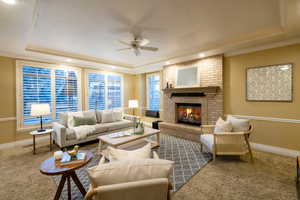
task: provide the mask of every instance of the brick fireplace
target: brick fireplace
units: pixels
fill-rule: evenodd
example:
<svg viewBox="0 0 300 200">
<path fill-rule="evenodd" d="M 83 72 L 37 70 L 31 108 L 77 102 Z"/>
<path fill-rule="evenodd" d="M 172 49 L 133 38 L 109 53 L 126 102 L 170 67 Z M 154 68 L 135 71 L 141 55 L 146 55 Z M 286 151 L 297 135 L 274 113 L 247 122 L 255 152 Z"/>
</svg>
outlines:
<svg viewBox="0 0 300 200">
<path fill-rule="evenodd" d="M 163 114 L 162 117 L 164 122 L 160 126 L 164 133 L 182 136 L 185 133 L 194 134 L 194 133 L 198 134 L 200 130 L 199 129 L 201 124 L 215 124 L 219 116 L 223 116 L 223 56 L 216 56 L 177 64 L 163 67 L 163 87 L 166 87 L 167 82 L 170 84 L 175 85 L 177 68 L 184 67 L 197 66 L 200 78 L 198 86 L 179 88 L 162 89 L 163 94 L 162 103 Z M 193 118 L 192 122 L 186 118 L 183 120 L 179 120 L 178 105 L 202 105 L 196 111 L 194 110 L 191 117 L 191 110 L 182 111 L 183 116 Z M 195 118 L 194 113 L 200 114 L 195 123 Z"/>
</svg>

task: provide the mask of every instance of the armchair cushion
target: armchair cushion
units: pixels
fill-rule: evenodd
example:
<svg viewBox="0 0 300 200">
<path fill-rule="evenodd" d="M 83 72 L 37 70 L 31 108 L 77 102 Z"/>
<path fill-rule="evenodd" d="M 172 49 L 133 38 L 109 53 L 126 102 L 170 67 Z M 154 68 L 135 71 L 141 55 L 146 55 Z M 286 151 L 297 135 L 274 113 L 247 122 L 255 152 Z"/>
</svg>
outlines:
<svg viewBox="0 0 300 200">
<path fill-rule="evenodd" d="M 117 149 L 109 146 L 107 149 L 108 150 L 109 160 L 112 161 L 133 160 L 131 159 L 143 159 L 150 158 L 151 156 L 151 144 L 149 143 L 145 145 L 145 146 L 138 149 L 129 151 L 120 149 Z"/>
<path fill-rule="evenodd" d="M 224 121 L 220 116 L 216 123 L 214 131 L 216 133 L 227 132 L 231 132 L 232 130 L 232 123 L 229 121 Z"/>
<path fill-rule="evenodd" d="M 150 179 L 161 178 L 168 178 L 174 163 L 173 161 L 164 160 L 160 159 L 137 159 L 135 160 L 131 160 L 111 162 L 103 164 L 98 165 L 87 169 L 88 175 L 91 181 L 93 187 L 97 187 L 99 186 L 130 182 Z"/>
<path fill-rule="evenodd" d="M 230 115 L 229 115 L 227 119 L 227 121 L 231 122 L 232 126 L 232 131 L 235 132 L 241 132 L 248 131 L 250 126 L 250 120 L 246 119 L 239 119 Z"/>
</svg>

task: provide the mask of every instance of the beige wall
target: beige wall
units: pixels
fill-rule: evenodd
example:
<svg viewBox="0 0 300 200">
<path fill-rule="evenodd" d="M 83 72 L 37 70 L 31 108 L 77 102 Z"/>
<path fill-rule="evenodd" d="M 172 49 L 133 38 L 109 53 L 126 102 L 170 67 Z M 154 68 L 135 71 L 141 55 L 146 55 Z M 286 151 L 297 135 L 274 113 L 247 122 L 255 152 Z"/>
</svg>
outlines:
<svg viewBox="0 0 300 200">
<path fill-rule="evenodd" d="M 0 118 L 16 117 L 16 66 L 15 68 L 16 59 L 4 57 L 0 57 L 0 89 L 1 93 L 0 98 Z M 16 132 L 16 120 L 12 120 L 10 121 L 0 121 L 0 144 L 4 143 L 13 142 L 19 140 L 26 139 L 31 137 L 28 132 Z M 134 98 L 134 85 L 133 81 L 135 76 L 128 74 L 123 74 L 124 80 L 124 107 L 128 107 L 128 100 Z M 82 74 L 82 101 L 84 110 L 85 102 L 84 93 L 85 95 L 84 87 L 85 79 L 84 72 L 87 68 L 84 68 Z"/>
<path fill-rule="evenodd" d="M 245 115 L 252 116 L 269 117 L 295 119 L 300 120 L 300 55 L 300 44 L 289 46 L 266 50 L 230 57 L 225 57 L 224 76 L 224 108 L 225 114 Z M 282 102 L 249 102 L 245 100 L 245 78 L 246 68 L 249 67 L 269 65 L 282 63 L 294 63 L 294 99 L 292 103 Z M 251 141 L 257 143 L 292 149 L 295 150 L 300 150 L 300 124 L 265 121 L 253 121 L 255 128 L 254 134 L 251 137 Z"/>
</svg>

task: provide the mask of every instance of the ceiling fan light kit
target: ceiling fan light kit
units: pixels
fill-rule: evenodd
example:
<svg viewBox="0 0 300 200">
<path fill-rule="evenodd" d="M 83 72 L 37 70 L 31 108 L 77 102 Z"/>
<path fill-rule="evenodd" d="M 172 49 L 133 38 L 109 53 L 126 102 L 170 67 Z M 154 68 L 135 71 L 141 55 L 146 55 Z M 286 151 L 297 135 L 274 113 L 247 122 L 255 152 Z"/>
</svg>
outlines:
<svg viewBox="0 0 300 200">
<path fill-rule="evenodd" d="M 133 49 L 136 56 L 139 56 L 141 54 L 141 50 L 150 51 L 158 51 L 158 48 L 149 46 L 144 46 L 146 45 L 150 42 L 149 40 L 144 38 L 135 36 L 133 41 L 129 42 L 124 42 L 126 41 L 119 40 L 119 42 L 130 47 L 125 48 L 117 49 L 117 51 L 129 50 Z"/>
</svg>

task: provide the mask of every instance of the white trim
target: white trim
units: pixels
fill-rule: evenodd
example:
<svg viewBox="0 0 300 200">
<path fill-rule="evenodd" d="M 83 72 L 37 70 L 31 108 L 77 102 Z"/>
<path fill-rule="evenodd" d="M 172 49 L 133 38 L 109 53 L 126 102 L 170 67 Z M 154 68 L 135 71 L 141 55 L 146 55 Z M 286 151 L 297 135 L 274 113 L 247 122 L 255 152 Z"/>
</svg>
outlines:
<svg viewBox="0 0 300 200">
<path fill-rule="evenodd" d="M 278 147 L 262 144 L 255 143 L 251 143 L 251 147 L 254 149 L 262 151 L 276 154 L 286 156 L 292 157 L 296 157 L 300 155 L 300 151 L 294 150 Z"/>
<path fill-rule="evenodd" d="M 229 115 L 239 118 L 250 119 L 254 120 L 271 121 L 277 122 L 292 123 L 300 123 L 300 120 L 296 119 L 279 118 L 269 117 L 253 116 L 242 115 L 238 115 L 226 114 Z"/>
<path fill-rule="evenodd" d="M 16 117 L 8 117 L 4 118 L 0 118 L 0 122 L 11 121 L 16 120 Z"/>
<path fill-rule="evenodd" d="M 24 139 L 26 140 L 22 140 L 8 143 L 0 144 L 0 150 L 8 148 L 10 148 L 18 146 L 22 146 L 29 145 L 33 143 L 33 139 Z M 37 137 L 36 140 L 37 142 L 49 140 L 49 136 L 44 136 L 40 137 Z"/>
</svg>

